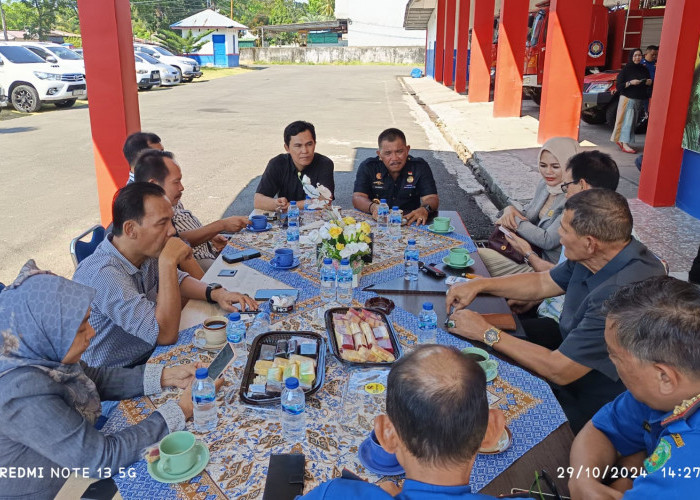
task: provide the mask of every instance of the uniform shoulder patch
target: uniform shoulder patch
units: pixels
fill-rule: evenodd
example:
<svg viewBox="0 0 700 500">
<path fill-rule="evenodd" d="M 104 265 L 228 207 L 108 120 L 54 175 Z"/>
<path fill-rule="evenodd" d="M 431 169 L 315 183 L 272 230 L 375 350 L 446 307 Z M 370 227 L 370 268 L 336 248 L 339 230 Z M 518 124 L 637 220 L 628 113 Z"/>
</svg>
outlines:
<svg viewBox="0 0 700 500">
<path fill-rule="evenodd" d="M 671 436 L 677 448 L 683 447 L 685 444 L 680 434 L 678 433 L 672 433 Z"/>
<path fill-rule="evenodd" d="M 648 473 L 652 473 L 662 468 L 671 457 L 671 445 L 665 438 L 661 438 L 655 450 L 648 458 L 644 460 L 644 467 Z"/>
</svg>

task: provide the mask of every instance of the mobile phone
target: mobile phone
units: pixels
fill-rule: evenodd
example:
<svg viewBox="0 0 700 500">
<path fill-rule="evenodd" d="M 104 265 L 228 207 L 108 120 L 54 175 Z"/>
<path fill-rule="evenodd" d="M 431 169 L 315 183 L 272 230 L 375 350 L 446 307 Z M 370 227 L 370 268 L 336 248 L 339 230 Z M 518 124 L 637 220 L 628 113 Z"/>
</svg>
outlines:
<svg viewBox="0 0 700 500">
<path fill-rule="evenodd" d="M 512 233 L 507 229 L 502 226 L 499 225 L 498 228 L 504 235 L 508 237 L 512 237 Z"/>
<path fill-rule="evenodd" d="M 298 293 L 299 293 L 297 289 L 261 289 L 257 290 L 254 298 L 257 301 L 263 301 L 270 300 L 274 296 L 293 296 L 295 300 L 298 298 Z"/>
<path fill-rule="evenodd" d="M 89 485 L 89 487 L 85 490 L 81 496 L 81 500 L 111 500 L 117 492 L 118 490 L 116 483 L 112 478 L 107 478 L 95 482 Z"/>
<path fill-rule="evenodd" d="M 229 343 L 226 343 L 216 357 L 208 367 L 209 376 L 215 381 L 223 372 L 228 365 L 233 359 L 234 355 L 233 349 Z"/>
<path fill-rule="evenodd" d="M 262 256 L 259 251 L 252 249 L 248 249 L 243 251 L 239 251 L 228 245 L 222 252 L 222 258 L 225 262 L 230 263 L 234 263 L 252 259 L 255 258 Z"/>
<path fill-rule="evenodd" d="M 425 265 L 424 265 L 422 269 L 429 275 L 435 278 L 439 279 L 443 279 L 446 277 L 446 273 L 445 273 L 436 267 L 436 264 L 432 263 L 429 264 Z"/>
<path fill-rule="evenodd" d="M 263 494 L 263 500 L 292 500 L 303 493 L 305 465 L 305 456 L 302 454 L 272 454 L 270 458 L 265 487 Z"/>
<path fill-rule="evenodd" d="M 223 277 L 232 277 L 236 275 L 237 271 L 236 269 L 222 269 L 218 274 L 218 276 Z"/>
</svg>

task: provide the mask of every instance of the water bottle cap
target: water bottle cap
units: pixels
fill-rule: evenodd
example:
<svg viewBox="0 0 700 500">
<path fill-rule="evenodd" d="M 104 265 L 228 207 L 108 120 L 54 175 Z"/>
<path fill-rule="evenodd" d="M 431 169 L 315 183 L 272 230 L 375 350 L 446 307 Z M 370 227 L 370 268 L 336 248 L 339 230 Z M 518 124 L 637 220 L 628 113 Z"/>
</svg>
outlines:
<svg viewBox="0 0 700 500">
<path fill-rule="evenodd" d="M 296 201 L 292 200 L 291 202 L 290 200 L 290 205 L 295 206 L 296 206 Z"/>
<path fill-rule="evenodd" d="M 295 389 L 299 386 L 299 382 L 297 378 L 293 377 L 290 377 L 285 380 L 285 386 L 286 388 L 291 390 Z"/>
<path fill-rule="evenodd" d="M 232 321 L 240 321 L 240 319 L 241 317 L 239 312 L 234 312 L 229 314 L 228 319 Z"/>
<path fill-rule="evenodd" d="M 398 206 L 394 206 L 393 205 L 392 210 L 399 210 L 399 207 Z"/>
<path fill-rule="evenodd" d="M 345 258 L 341 259 L 341 265 L 349 265 L 349 260 L 350 259 Z"/>
<path fill-rule="evenodd" d="M 382 199 L 384 198 L 380 199 L 380 203 L 384 204 L 386 203 L 386 199 Z"/>
<path fill-rule="evenodd" d="M 306 195 L 306 200 L 310 200 L 311 199 L 309 195 Z M 296 204 L 296 202 L 293 203 Z"/>
<path fill-rule="evenodd" d="M 409 239 L 408 242 L 409 245 L 415 245 L 416 241 L 413 239 Z"/>
<path fill-rule="evenodd" d="M 196 371 L 196 379 L 204 379 L 208 377 L 208 368 L 198 368 Z"/>
<path fill-rule="evenodd" d="M 433 304 L 429 302 L 425 302 L 424 304 L 423 302 L 423 309 L 428 311 L 433 310 Z"/>
<path fill-rule="evenodd" d="M 325 258 L 324 258 L 323 262 L 325 265 L 329 265 L 332 264 L 332 259 L 327 257 Z"/>
</svg>

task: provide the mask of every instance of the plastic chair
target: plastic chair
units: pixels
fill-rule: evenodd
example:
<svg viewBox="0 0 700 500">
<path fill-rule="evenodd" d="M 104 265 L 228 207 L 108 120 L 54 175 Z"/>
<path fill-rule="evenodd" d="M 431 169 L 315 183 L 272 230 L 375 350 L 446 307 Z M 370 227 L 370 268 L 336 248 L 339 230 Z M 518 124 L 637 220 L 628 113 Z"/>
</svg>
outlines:
<svg viewBox="0 0 700 500">
<path fill-rule="evenodd" d="M 100 242 L 104 240 L 106 232 L 104 228 L 100 225 L 96 225 L 75 238 L 71 242 L 70 247 L 70 251 L 75 267 L 77 267 L 80 262 L 92 254 Z M 81 241 L 81 239 L 91 234 L 93 235 L 90 241 Z"/>
</svg>

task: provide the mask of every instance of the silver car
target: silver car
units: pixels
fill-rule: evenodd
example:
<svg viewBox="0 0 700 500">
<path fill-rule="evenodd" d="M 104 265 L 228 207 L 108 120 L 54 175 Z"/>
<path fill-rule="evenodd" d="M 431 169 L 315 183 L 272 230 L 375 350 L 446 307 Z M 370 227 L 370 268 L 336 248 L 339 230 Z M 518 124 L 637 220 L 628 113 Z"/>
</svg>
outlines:
<svg viewBox="0 0 700 500">
<path fill-rule="evenodd" d="M 138 51 L 135 55 L 135 59 L 146 64 L 150 65 L 152 70 L 158 70 L 160 74 L 161 86 L 172 86 L 181 83 L 181 79 L 180 72 L 175 68 L 169 65 L 163 63 L 147 54 Z"/>
</svg>

